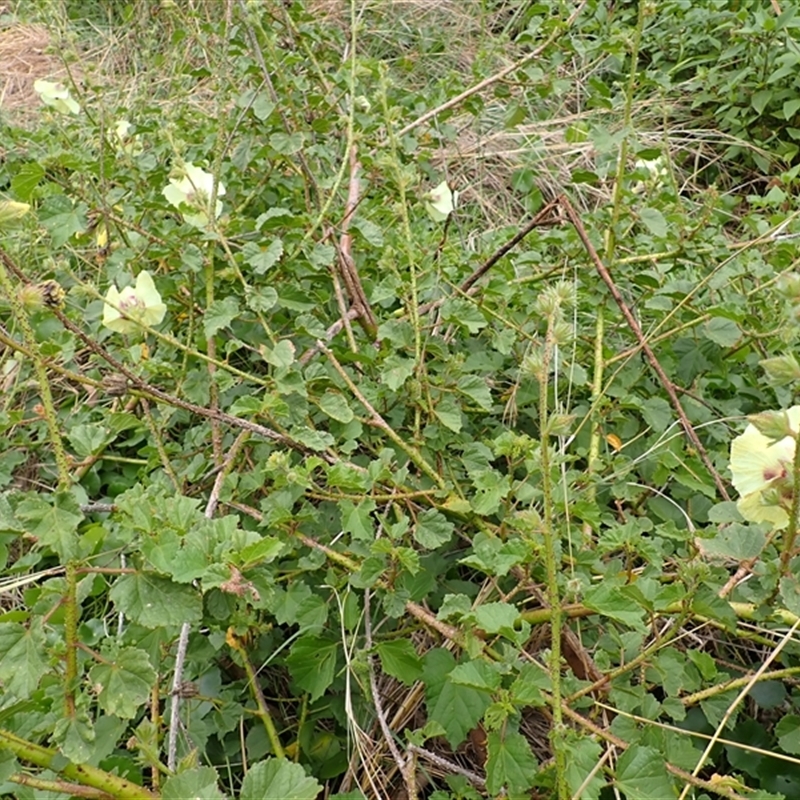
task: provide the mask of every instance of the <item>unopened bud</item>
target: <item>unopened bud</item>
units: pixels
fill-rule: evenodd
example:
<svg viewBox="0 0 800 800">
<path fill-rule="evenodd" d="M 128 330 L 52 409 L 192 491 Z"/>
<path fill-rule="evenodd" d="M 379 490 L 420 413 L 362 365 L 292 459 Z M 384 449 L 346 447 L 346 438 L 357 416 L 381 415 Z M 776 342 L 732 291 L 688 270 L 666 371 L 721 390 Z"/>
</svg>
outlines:
<svg viewBox="0 0 800 800">
<path fill-rule="evenodd" d="M 27 214 L 31 207 L 30 204 L 8 200 L 0 201 L 0 227 L 4 227 L 19 220 Z"/>
<path fill-rule="evenodd" d="M 553 414 L 549 417 L 547 426 L 548 434 L 555 436 L 563 436 L 569 433 L 575 418 L 574 414 Z"/>
<path fill-rule="evenodd" d="M 800 365 L 792 355 L 786 355 L 777 357 L 765 359 L 760 361 L 760 366 L 764 369 L 768 382 L 773 386 L 781 386 L 797 382 L 800 382 Z"/>
<path fill-rule="evenodd" d="M 783 439 L 787 436 L 795 437 L 798 433 L 792 430 L 790 419 L 785 411 L 767 411 L 748 416 L 749 422 L 763 435 L 769 439 L 775 441 L 779 441 Z"/>
</svg>

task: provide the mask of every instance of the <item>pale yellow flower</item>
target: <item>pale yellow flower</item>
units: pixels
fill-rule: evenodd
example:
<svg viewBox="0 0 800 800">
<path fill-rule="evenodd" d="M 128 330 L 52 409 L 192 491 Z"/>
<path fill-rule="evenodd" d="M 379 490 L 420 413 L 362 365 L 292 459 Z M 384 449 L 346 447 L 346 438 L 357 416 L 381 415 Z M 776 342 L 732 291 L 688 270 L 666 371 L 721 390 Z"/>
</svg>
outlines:
<svg viewBox="0 0 800 800">
<path fill-rule="evenodd" d="M 452 191 L 446 181 L 443 181 L 423 197 L 424 205 L 427 212 L 432 219 L 436 222 L 444 222 L 454 210 L 457 204 L 459 193 Z"/>
<path fill-rule="evenodd" d="M 744 433 L 732 440 L 730 466 L 734 488 L 741 495 L 736 507 L 744 518 L 754 522 L 770 522 L 777 528 L 785 527 L 788 522 L 787 508 L 791 505 L 792 468 L 796 447 L 796 436 L 787 435 L 776 441 L 762 434 L 753 424 L 749 424 Z M 785 412 L 791 430 L 796 434 L 800 429 L 800 406 L 794 406 Z"/>
<path fill-rule="evenodd" d="M 39 95 L 42 101 L 47 105 L 62 113 L 78 114 L 80 111 L 80 107 L 76 101 L 71 98 L 69 91 L 63 84 L 44 80 L 36 80 L 34 83 L 34 89 Z"/>
<path fill-rule="evenodd" d="M 141 330 L 141 325 L 152 327 L 162 321 L 166 312 L 166 308 L 149 272 L 145 270 L 137 275 L 136 286 L 128 286 L 119 291 L 115 285 L 111 286 L 107 292 L 103 315 L 103 325 L 118 333 L 131 334 Z"/>
<path fill-rule="evenodd" d="M 189 162 L 174 172 L 170 180 L 170 185 L 164 188 L 162 192 L 166 199 L 181 212 L 186 222 L 195 227 L 203 229 L 208 226 L 210 218 L 210 201 L 213 189 L 214 176 Z M 219 197 L 225 195 L 226 191 L 224 186 L 220 181 L 217 185 L 215 208 L 213 216 L 218 219 L 222 212 L 223 205 Z"/>
<path fill-rule="evenodd" d="M 132 156 L 139 155 L 143 149 L 138 136 L 130 133 L 134 126 L 128 120 L 124 119 L 120 119 L 116 123 L 113 129 L 116 142 L 120 151 Z"/>
</svg>

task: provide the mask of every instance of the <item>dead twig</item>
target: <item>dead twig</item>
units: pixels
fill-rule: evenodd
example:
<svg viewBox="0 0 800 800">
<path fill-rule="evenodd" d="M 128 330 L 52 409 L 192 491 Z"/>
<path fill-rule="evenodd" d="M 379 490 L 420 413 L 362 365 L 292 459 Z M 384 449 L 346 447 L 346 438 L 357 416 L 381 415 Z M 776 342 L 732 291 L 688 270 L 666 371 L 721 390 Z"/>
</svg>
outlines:
<svg viewBox="0 0 800 800">
<path fill-rule="evenodd" d="M 656 375 L 664 388 L 686 434 L 711 475 L 720 494 L 726 500 L 730 500 L 726 487 L 681 405 L 676 391 L 676 387 L 664 371 L 648 342 L 638 322 L 622 296 L 611 275 L 592 244 L 579 216 L 566 195 L 561 194 L 558 202 L 564 208 L 598 273 L 608 288 Z"/>
</svg>

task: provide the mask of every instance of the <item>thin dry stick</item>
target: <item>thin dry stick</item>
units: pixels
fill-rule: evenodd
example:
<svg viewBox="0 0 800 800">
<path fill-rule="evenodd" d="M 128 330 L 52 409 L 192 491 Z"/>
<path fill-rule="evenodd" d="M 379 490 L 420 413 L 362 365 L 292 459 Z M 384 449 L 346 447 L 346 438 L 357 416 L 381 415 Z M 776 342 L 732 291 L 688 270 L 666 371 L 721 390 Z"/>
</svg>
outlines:
<svg viewBox="0 0 800 800">
<path fill-rule="evenodd" d="M 636 337 L 652 368 L 657 375 L 666 392 L 686 434 L 696 449 L 701 459 L 711 475 L 720 494 L 726 500 L 731 500 L 724 484 L 681 405 L 674 385 L 664 371 L 649 344 L 638 322 L 628 307 L 607 268 L 603 263 L 591 242 L 580 218 L 566 195 L 561 195 L 559 201 L 567 213 L 595 267 L 621 311 L 630 329 Z"/>
<path fill-rule="evenodd" d="M 358 388 L 352 379 L 344 369 L 331 350 L 322 342 L 318 340 L 316 345 L 328 358 L 334 368 L 344 380 L 350 390 L 371 416 L 370 423 L 383 431 L 396 444 L 401 448 L 415 465 L 440 489 L 446 489 L 446 483 L 433 467 L 427 462 L 420 451 L 414 446 L 403 440 L 386 421 Z"/>
<path fill-rule="evenodd" d="M 480 92 L 536 59 L 571 26 L 586 4 L 587 0 L 582 0 L 566 21 L 564 27 L 556 27 L 548 38 L 530 53 L 509 66 L 469 88 L 450 100 L 433 109 L 429 110 L 397 132 L 395 135 L 398 139 L 443 112 L 455 107 L 470 97 Z"/>
<path fill-rule="evenodd" d="M 90 800 L 111 800 L 114 796 L 103 790 L 58 779 L 54 780 L 46 780 L 22 773 L 14 773 L 7 779 L 11 782 L 34 789 L 38 789 L 50 793 L 57 793 L 75 797 L 86 798 Z"/>
<path fill-rule="evenodd" d="M 727 724 L 734 711 L 773 661 L 775 660 L 782 650 L 791 639 L 794 633 L 800 626 L 800 619 L 798 619 L 773 650 L 765 661 L 749 680 L 726 710 L 707 746 L 691 774 L 695 778 L 703 767 L 708 756 Z M 691 784 L 687 782 L 677 800 L 684 800 L 690 789 Z"/>
<path fill-rule="evenodd" d="M 180 700 L 186 651 L 188 646 L 188 640 L 191 628 L 190 623 L 184 623 L 181 628 L 178 643 L 174 674 L 171 692 L 171 709 L 170 726 L 168 736 L 168 768 L 174 772 L 176 767 L 177 753 L 177 741 L 180 724 Z M 245 430 L 241 432 L 230 449 L 217 475 L 203 515 L 209 519 L 214 515 L 223 483 L 232 468 L 242 446 L 248 438 L 249 432 Z"/>
<path fill-rule="evenodd" d="M 85 344 L 118 372 L 129 380 L 131 388 L 174 407 L 189 411 L 202 417 L 228 424 L 233 427 L 248 431 L 262 437 L 279 443 L 304 453 L 308 453 L 308 448 L 285 435 L 259 424 L 219 411 L 185 401 L 159 389 L 143 380 L 111 355 L 108 351 L 87 335 L 65 315 L 57 309 L 51 310 L 60 320 L 64 326 L 80 338 Z M 320 455 L 331 463 L 334 459 L 325 454 Z"/>
<path fill-rule="evenodd" d="M 334 293 L 339 310 L 341 320 L 344 324 L 344 328 L 348 344 L 350 349 L 353 353 L 357 352 L 357 347 L 350 320 L 347 314 L 348 310 L 344 294 L 342 290 L 339 274 L 334 266 L 331 266 L 330 271 Z M 353 305 L 351 308 L 356 312 L 356 316 L 360 316 L 361 312 L 360 308 Z"/>
<path fill-rule="evenodd" d="M 553 208 L 558 205 L 558 199 L 555 199 L 542 208 L 529 223 L 519 231 L 507 242 L 502 245 L 468 277 L 458 286 L 458 291 L 465 294 L 472 294 L 474 290 L 474 284 L 482 277 L 504 256 L 523 240 L 533 229 L 547 223 Z M 421 305 L 418 313 L 422 315 L 443 305 L 447 298 L 440 299 Z"/>
<path fill-rule="evenodd" d="M 350 174 L 345 214 L 341 224 L 342 233 L 337 250 L 342 276 L 350 294 L 351 301 L 360 311 L 360 321 L 366 333 L 373 339 L 376 335 L 378 324 L 365 293 L 352 256 L 352 236 L 349 232 L 349 227 L 360 201 L 360 182 L 359 175 L 361 167 L 358 161 L 356 146 L 352 145 L 350 149 L 350 156 L 349 160 Z"/>
<path fill-rule="evenodd" d="M 368 653 L 367 657 L 370 687 L 372 694 L 373 703 L 378 721 L 385 740 L 404 782 L 408 800 L 417 800 L 418 794 L 414 771 L 413 758 L 404 758 L 399 749 L 386 719 L 375 674 L 372 650 L 373 645 L 370 606 L 370 593 L 368 589 L 364 596 L 364 614 L 366 645 Z"/>
<path fill-rule="evenodd" d="M 326 330 L 325 341 L 329 343 L 342 329 L 346 327 L 349 321 L 357 319 L 360 314 L 360 310 L 356 308 L 350 308 L 343 317 L 343 318 L 334 323 Z M 305 351 L 298 361 L 303 367 L 319 352 L 319 348 L 315 344 Z"/>
<path fill-rule="evenodd" d="M 428 751 L 416 745 L 411 744 L 408 748 L 410 752 L 417 754 L 426 760 L 452 773 L 459 774 L 465 777 L 479 789 L 485 788 L 485 779 L 478 774 L 436 754 Z"/>
<path fill-rule="evenodd" d="M 697 787 L 731 800 L 747 800 L 747 798 L 725 785 L 718 782 L 707 781 L 696 777 L 668 762 L 664 762 L 665 769 L 675 776 Z M 596 724 L 565 704 L 561 706 L 564 714 L 575 722 L 595 735 L 613 744 L 623 751 L 631 745 L 606 729 Z"/>
<path fill-rule="evenodd" d="M 576 791 L 572 795 L 571 800 L 581 800 L 583 793 L 592 781 L 595 776 L 610 758 L 612 753 L 612 747 L 608 746 L 602 756 L 592 768 Z"/>
</svg>

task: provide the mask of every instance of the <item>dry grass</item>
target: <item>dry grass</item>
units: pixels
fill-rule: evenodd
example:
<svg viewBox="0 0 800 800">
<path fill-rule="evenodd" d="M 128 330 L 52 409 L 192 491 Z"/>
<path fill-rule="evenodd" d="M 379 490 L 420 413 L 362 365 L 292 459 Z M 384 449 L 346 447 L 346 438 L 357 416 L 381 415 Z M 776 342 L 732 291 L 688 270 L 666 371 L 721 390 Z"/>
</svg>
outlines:
<svg viewBox="0 0 800 800">
<path fill-rule="evenodd" d="M 40 102 L 33 88 L 36 79 L 52 79 L 64 81 L 67 77 L 67 72 L 62 60 L 54 51 L 51 35 L 44 25 L 12 23 L 0 28 L 0 109 L 5 117 L 17 124 L 23 124 L 38 112 Z"/>
</svg>

